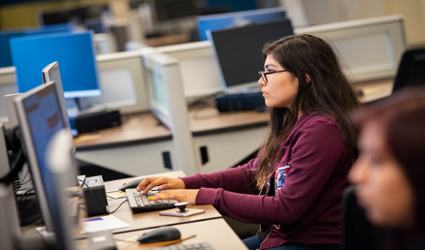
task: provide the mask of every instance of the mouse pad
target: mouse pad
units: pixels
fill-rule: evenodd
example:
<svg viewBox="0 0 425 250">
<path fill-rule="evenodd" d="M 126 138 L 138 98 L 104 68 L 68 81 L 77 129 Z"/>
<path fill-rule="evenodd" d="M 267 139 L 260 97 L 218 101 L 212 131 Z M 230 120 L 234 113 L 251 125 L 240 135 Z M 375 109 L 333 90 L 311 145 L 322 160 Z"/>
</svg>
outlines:
<svg viewBox="0 0 425 250">
<path fill-rule="evenodd" d="M 170 209 L 159 212 L 160 215 L 170 216 L 185 217 L 186 217 L 202 213 L 206 212 L 205 211 L 204 209 L 186 209 L 186 212 L 180 212 L 179 209 L 175 208 L 171 208 L 173 209 Z"/>
</svg>

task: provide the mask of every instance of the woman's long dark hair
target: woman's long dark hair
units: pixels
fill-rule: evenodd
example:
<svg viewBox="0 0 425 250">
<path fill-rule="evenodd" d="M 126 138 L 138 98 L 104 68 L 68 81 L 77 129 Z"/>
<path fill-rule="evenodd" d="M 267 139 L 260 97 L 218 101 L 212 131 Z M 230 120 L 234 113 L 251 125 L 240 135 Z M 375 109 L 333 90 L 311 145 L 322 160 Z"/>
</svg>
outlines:
<svg viewBox="0 0 425 250">
<path fill-rule="evenodd" d="M 257 186 L 261 187 L 265 182 L 270 172 L 270 165 L 275 159 L 280 160 L 283 156 L 283 152 L 280 151 L 280 145 L 282 141 L 286 140 L 298 119 L 299 114 L 311 111 L 325 115 L 332 119 L 336 119 L 335 123 L 338 126 L 348 148 L 351 152 L 354 160 L 357 155 L 357 141 L 358 133 L 349 118 L 350 111 L 360 106 L 359 101 L 355 94 L 353 89 L 343 71 L 340 63 L 336 54 L 328 43 L 318 37 L 302 34 L 304 35 L 295 35 L 286 37 L 274 42 L 265 45 L 262 52 L 264 59 L 270 54 L 285 69 L 298 79 L 299 84 L 298 92 L 293 101 L 290 108 L 272 108 L 270 112 L 271 118 L 270 132 L 262 149 L 259 154 L 259 164 L 257 174 Z M 307 82 L 306 74 L 311 79 Z"/>
</svg>

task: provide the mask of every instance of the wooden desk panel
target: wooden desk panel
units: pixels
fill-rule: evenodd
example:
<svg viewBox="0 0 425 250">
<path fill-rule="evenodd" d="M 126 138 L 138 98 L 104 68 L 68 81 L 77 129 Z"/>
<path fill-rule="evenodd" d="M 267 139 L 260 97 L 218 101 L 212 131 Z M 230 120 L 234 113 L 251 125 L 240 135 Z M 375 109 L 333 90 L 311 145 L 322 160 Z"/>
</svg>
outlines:
<svg viewBox="0 0 425 250">
<path fill-rule="evenodd" d="M 229 112 L 224 112 L 220 113 L 215 107 L 208 107 L 198 111 L 196 110 L 190 110 L 189 113 L 190 128 L 194 136 L 204 135 L 213 133 L 230 131 L 235 130 L 239 130 L 244 128 L 261 127 L 267 126 L 270 119 L 269 113 L 265 112 L 250 111 L 236 112 L 235 113 Z"/>
<path fill-rule="evenodd" d="M 389 96 L 392 92 L 394 79 L 392 78 L 388 78 L 390 79 L 385 79 L 363 82 L 356 83 L 355 82 L 354 87 L 362 90 L 363 94 L 364 95 L 360 97 L 360 100 L 364 103 L 370 102 L 373 101 Z"/>
<path fill-rule="evenodd" d="M 220 213 L 211 205 L 191 206 L 187 208 L 204 209 L 205 213 L 187 217 L 160 216 L 158 211 L 133 214 L 129 205 L 125 202 L 113 215 L 119 219 L 130 225 L 130 227 L 113 230 L 113 234 L 140 230 L 143 229 L 153 228 L 163 226 L 180 224 L 198 221 L 208 220 L 222 217 Z M 105 186 L 107 191 L 116 189 L 124 183 L 142 177 L 137 177 L 133 178 L 129 178 L 105 182 Z M 108 200 L 109 206 L 109 210 L 112 211 L 120 205 L 125 199 Z M 187 176 L 181 171 L 176 171 L 159 174 L 162 176 L 175 177 L 180 177 Z M 158 176 L 157 174 L 152 176 Z"/>
<path fill-rule="evenodd" d="M 122 125 L 117 127 L 104 129 L 98 131 L 94 133 L 87 133 L 81 134 L 78 138 L 74 139 L 74 144 L 78 151 L 90 149 L 98 149 L 103 147 L 120 146 L 129 145 L 137 143 L 146 143 L 154 141 L 168 140 L 172 139 L 171 133 L 165 126 L 161 125 L 157 119 L 150 113 L 138 113 L 140 114 L 127 115 L 122 117 Z"/>
<path fill-rule="evenodd" d="M 183 236 L 190 235 L 196 235 L 195 237 L 175 244 L 176 245 L 199 243 L 208 242 L 217 250 L 226 249 L 248 249 L 223 219 L 215 219 L 206 221 L 178 225 L 172 226 L 179 230 Z M 114 235 L 118 249 L 132 250 L 135 249 L 150 249 L 162 246 L 163 243 L 144 244 L 124 242 L 122 241 L 133 241 L 135 240 L 144 233 L 151 230 L 144 230 L 142 231 Z"/>
<path fill-rule="evenodd" d="M 113 230 L 113 234 L 135 231 L 143 229 L 155 228 L 163 226 L 183 224 L 188 223 L 213 219 L 222 218 L 222 215 L 211 205 L 188 206 L 188 209 L 192 208 L 197 209 L 204 209 L 205 213 L 200 214 L 187 217 L 163 216 L 159 215 L 159 211 L 146 212 L 142 213 L 133 214 L 128 204 L 129 203 L 125 203 L 113 215 L 124 222 L 130 225 L 129 227 Z M 124 200 L 120 199 L 110 203 L 110 207 L 115 208 Z"/>
</svg>

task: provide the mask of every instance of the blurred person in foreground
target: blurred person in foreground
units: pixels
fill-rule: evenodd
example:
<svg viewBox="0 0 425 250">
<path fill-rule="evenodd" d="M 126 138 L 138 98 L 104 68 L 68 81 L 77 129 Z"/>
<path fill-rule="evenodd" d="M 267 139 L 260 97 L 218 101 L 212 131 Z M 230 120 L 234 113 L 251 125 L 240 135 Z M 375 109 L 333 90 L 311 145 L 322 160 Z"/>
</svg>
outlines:
<svg viewBox="0 0 425 250">
<path fill-rule="evenodd" d="M 385 249 L 425 249 L 425 87 L 402 90 L 387 99 L 353 114 L 352 119 L 358 126 L 360 130 L 359 147 L 360 153 L 358 158 L 349 173 L 349 180 L 356 185 L 356 194 L 359 205 L 365 208 L 367 217 L 373 224 L 391 229 Z"/>
</svg>

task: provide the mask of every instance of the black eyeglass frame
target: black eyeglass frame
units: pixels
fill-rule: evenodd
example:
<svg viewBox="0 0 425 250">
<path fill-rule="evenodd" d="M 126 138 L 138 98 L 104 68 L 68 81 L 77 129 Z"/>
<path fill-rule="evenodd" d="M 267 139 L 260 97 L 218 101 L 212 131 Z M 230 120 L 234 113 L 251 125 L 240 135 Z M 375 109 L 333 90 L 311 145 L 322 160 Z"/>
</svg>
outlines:
<svg viewBox="0 0 425 250">
<path fill-rule="evenodd" d="M 268 82 L 267 75 L 272 74 L 284 72 L 289 71 L 287 70 L 282 70 L 278 71 L 268 72 L 262 71 L 258 71 L 258 73 L 263 80 L 263 81 L 267 83 Z"/>
</svg>

